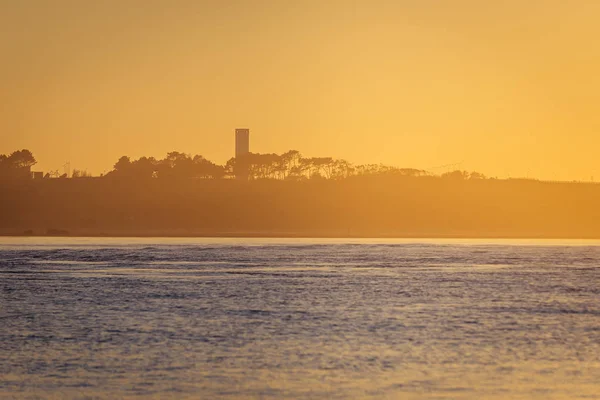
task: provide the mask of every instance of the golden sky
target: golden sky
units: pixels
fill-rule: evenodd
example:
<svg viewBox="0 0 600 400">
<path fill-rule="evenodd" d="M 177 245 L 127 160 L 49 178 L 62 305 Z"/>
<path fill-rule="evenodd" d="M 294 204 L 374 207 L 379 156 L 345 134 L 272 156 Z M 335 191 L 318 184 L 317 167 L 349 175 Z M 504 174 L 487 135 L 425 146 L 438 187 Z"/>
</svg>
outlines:
<svg viewBox="0 0 600 400">
<path fill-rule="evenodd" d="M 531 176 L 550 179 L 600 180 L 600 11 L 600 0 L 106 0 L 0 0 L 0 154 L 27 147 L 37 156 L 40 170 L 59 169 L 66 160 L 74 167 L 97 173 L 109 170 L 120 155 L 161 157 L 170 150 L 199 154 L 222 164 L 233 155 L 233 134 L 235 127 L 250 127 L 252 152 L 280 152 L 296 148 L 306 155 L 340 157 L 356 163 L 383 163 L 424 169 L 463 161 L 462 168 L 500 177 Z"/>
</svg>

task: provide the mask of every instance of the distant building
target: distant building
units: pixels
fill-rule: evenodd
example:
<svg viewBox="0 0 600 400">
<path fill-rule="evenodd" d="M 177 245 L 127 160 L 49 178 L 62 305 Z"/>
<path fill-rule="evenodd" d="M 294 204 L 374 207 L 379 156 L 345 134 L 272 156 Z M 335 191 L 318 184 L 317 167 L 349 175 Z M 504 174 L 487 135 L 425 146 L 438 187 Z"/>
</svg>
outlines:
<svg viewBox="0 0 600 400">
<path fill-rule="evenodd" d="M 236 163 L 234 168 L 234 172 L 236 179 L 247 180 L 249 175 L 249 171 L 248 158 L 244 156 L 250 152 L 249 143 L 249 137 L 250 133 L 249 129 L 235 129 L 235 153 Z"/>
<path fill-rule="evenodd" d="M 45 178 L 44 177 L 44 173 L 40 171 L 33 171 L 32 173 L 31 171 L 32 177 L 32 178 L 36 180 Z"/>
<path fill-rule="evenodd" d="M 241 155 L 246 154 L 250 152 L 249 145 L 249 137 L 250 133 L 249 129 L 236 129 L 235 134 L 235 156 L 236 158 Z"/>
</svg>

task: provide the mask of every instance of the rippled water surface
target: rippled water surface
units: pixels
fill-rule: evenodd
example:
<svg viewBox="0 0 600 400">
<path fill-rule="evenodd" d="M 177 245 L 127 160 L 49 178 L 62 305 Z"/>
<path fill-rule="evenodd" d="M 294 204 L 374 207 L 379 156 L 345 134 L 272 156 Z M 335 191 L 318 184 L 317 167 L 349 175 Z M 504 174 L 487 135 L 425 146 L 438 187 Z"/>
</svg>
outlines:
<svg viewBox="0 0 600 400">
<path fill-rule="evenodd" d="M 265 398 L 518 399 L 600 399 L 600 242 L 537 242 L 221 239 L 0 239 L 0 398 Z"/>
</svg>

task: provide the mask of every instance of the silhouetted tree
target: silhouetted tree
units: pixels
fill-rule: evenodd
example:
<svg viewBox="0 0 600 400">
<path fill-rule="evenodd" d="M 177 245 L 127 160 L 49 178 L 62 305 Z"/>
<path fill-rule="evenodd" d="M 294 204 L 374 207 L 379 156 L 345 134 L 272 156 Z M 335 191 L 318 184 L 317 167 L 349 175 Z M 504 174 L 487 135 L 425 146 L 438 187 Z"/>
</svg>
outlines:
<svg viewBox="0 0 600 400">
<path fill-rule="evenodd" d="M 229 177 L 230 178 L 234 178 L 236 169 L 237 160 L 235 157 L 228 160 L 224 167 L 225 176 Z"/>
<path fill-rule="evenodd" d="M 86 178 L 91 177 L 91 174 L 84 170 L 74 169 L 72 173 L 72 178 Z"/>
<path fill-rule="evenodd" d="M 291 150 L 281 155 L 282 176 L 281 179 L 287 179 L 292 173 L 293 169 L 297 167 L 299 163 L 302 158 L 302 156 L 299 151 L 295 150 Z"/>
<path fill-rule="evenodd" d="M 141 158 L 133 162 L 131 166 L 132 176 L 139 178 L 145 179 L 155 177 L 157 173 L 157 169 L 158 162 L 152 157 L 141 157 Z"/>
<path fill-rule="evenodd" d="M 478 172 L 471 172 L 470 175 L 469 179 L 486 179 L 485 175 L 482 174 Z"/>
<path fill-rule="evenodd" d="M 222 179 L 225 175 L 225 167 L 217 165 L 200 155 L 195 155 L 192 161 L 193 163 L 193 175 L 195 178 L 210 179 Z"/>
<path fill-rule="evenodd" d="M 398 173 L 404 176 L 409 176 L 413 177 L 424 176 L 428 175 L 427 171 L 417 169 L 409 168 L 403 168 L 398 170 Z"/>
<path fill-rule="evenodd" d="M 16 151 L 11 154 L 7 159 L 8 164 L 9 162 L 10 167 L 18 169 L 29 168 L 37 163 L 37 162 L 32 153 L 28 150 L 24 149 L 25 150 Z"/>
<path fill-rule="evenodd" d="M 430 175 L 427 171 L 411 168 L 398 168 L 381 164 L 354 165 L 345 160 L 335 159 L 331 157 L 313 157 L 305 158 L 296 150 L 290 150 L 280 155 L 273 153 L 267 154 L 249 153 L 228 160 L 225 165 L 218 165 L 200 155 L 193 156 L 175 151 L 169 152 L 164 159 L 160 160 L 144 157 L 134 161 L 125 156 L 120 158 L 114 167 L 114 171 L 108 175 L 125 176 L 136 179 L 141 178 L 156 177 L 162 179 L 176 178 L 189 179 L 208 179 L 239 178 L 251 180 L 260 180 L 265 179 L 276 180 L 345 179 L 350 177 L 387 176 L 421 177 Z M 463 171 L 454 171 L 441 175 L 445 179 L 486 179 L 484 175 L 476 172 L 470 173 Z"/>
<path fill-rule="evenodd" d="M 114 166 L 114 170 L 118 173 L 122 173 L 129 172 L 131 168 L 131 161 L 129 157 L 127 156 L 122 156 L 117 162 Z"/>
<path fill-rule="evenodd" d="M 469 178 L 469 174 L 467 171 L 455 170 L 456 171 L 449 172 L 442 174 L 442 178 L 445 179 L 460 180 L 464 180 Z"/>
<path fill-rule="evenodd" d="M 0 155 L 0 177 L 25 179 L 31 177 L 30 171 L 32 166 L 36 164 L 37 162 L 33 155 L 29 150 L 23 149 L 12 153 L 8 156 L 4 155 Z"/>
</svg>

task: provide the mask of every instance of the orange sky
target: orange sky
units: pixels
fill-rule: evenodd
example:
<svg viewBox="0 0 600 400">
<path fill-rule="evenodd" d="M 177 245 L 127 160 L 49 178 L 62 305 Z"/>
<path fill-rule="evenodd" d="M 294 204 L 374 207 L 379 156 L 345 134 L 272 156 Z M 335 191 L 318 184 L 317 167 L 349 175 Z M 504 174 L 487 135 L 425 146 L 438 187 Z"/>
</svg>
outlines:
<svg viewBox="0 0 600 400">
<path fill-rule="evenodd" d="M 600 163 L 597 154 L 600 137 L 600 2 L 596 0 L 288 0 L 117 0 L 95 1 L 59 0 L 0 0 L 0 154 L 27 147 L 35 153 L 41 170 L 58 169 L 68 160 L 74 167 L 97 173 L 109 170 L 120 155 L 162 157 L 170 149 L 201 155 L 221 164 L 233 155 L 233 132 L 236 127 L 250 127 L 252 152 L 281 152 L 294 148 L 309 156 L 336 156 L 357 163 L 380 163 L 427 169 L 435 166 L 463 161 L 463 168 L 499 177 L 532 176 L 548 179 L 600 180 Z"/>
</svg>

